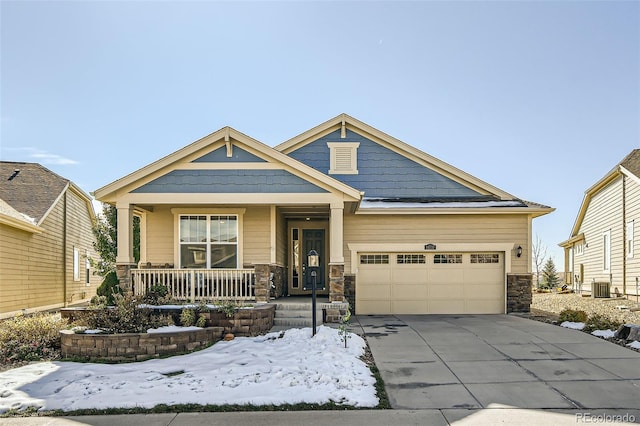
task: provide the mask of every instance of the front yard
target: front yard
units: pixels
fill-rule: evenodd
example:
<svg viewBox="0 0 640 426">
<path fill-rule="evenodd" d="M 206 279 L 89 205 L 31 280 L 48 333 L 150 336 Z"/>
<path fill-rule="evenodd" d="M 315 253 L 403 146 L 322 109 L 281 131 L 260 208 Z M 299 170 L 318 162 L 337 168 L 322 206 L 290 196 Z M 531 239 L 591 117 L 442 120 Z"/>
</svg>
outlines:
<svg viewBox="0 0 640 426">
<path fill-rule="evenodd" d="M 604 316 L 621 323 L 627 323 L 640 324 L 640 311 L 631 311 L 631 309 L 640 308 L 640 304 L 635 302 L 635 297 L 629 295 L 629 299 L 615 299 L 582 297 L 580 294 L 570 293 L 563 294 L 559 293 L 533 293 L 532 314 L 536 314 L 536 311 L 541 311 L 557 315 L 564 309 L 584 310 L 590 316 L 596 314 Z"/>
</svg>

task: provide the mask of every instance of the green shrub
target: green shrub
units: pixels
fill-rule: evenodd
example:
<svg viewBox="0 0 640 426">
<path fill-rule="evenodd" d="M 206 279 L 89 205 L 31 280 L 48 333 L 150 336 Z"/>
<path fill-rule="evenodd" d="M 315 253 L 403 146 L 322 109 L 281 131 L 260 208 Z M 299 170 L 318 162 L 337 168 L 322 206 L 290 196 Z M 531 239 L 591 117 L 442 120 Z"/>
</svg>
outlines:
<svg viewBox="0 0 640 426">
<path fill-rule="evenodd" d="M 595 330 L 617 330 L 621 324 L 621 323 L 615 320 L 612 320 L 605 316 L 598 314 L 592 314 L 587 320 L 585 324 L 585 331 L 591 332 Z"/>
<path fill-rule="evenodd" d="M 167 297 L 168 293 L 168 288 L 164 285 L 154 285 L 149 288 L 143 298 L 143 301 L 148 304 L 157 305 L 163 304 L 167 302 L 169 298 Z"/>
<path fill-rule="evenodd" d="M 150 328 L 155 328 L 167 325 L 169 321 L 165 317 L 158 315 L 154 315 L 151 309 L 139 307 L 141 300 L 129 294 L 125 295 L 118 294 L 114 294 L 115 307 L 106 307 L 92 310 L 86 321 L 89 328 L 106 330 L 109 333 L 144 333 Z"/>
<path fill-rule="evenodd" d="M 61 319 L 59 315 L 45 314 L 37 314 L 32 316 L 22 316 L 0 322 L 0 363 L 11 364 L 28 361 L 57 359 L 60 354 L 60 330 L 66 327 L 68 321 Z"/>
<path fill-rule="evenodd" d="M 191 309 L 185 309 L 182 309 L 180 317 L 180 322 L 182 326 L 187 327 L 193 326 L 195 324 L 196 320 L 195 310 Z"/>
<path fill-rule="evenodd" d="M 103 281 L 96 291 L 97 295 L 106 297 L 106 304 L 113 307 L 116 303 L 115 295 L 122 295 L 122 289 L 119 285 L 119 281 L 115 272 L 111 272 L 107 274 Z"/>
<path fill-rule="evenodd" d="M 207 318 L 202 314 L 200 314 L 197 321 L 195 325 L 202 328 L 206 327 L 207 323 Z"/>
<path fill-rule="evenodd" d="M 559 321 L 562 322 L 568 321 L 571 322 L 577 322 L 586 323 L 588 315 L 585 311 L 580 310 L 568 309 L 563 309 L 559 314 Z"/>
</svg>

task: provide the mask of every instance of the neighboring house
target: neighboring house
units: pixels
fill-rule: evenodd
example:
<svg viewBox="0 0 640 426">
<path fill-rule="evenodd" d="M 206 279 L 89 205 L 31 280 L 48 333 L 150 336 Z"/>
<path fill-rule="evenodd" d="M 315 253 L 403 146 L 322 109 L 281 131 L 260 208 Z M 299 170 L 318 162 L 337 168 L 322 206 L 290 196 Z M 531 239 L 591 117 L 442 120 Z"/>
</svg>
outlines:
<svg viewBox="0 0 640 426">
<path fill-rule="evenodd" d="M 531 293 L 531 220 L 554 210 L 549 207 L 523 201 L 343 113 L 273 149 L 227 126 L 94 192 L 98 200 L 115 205 L 118 213 L 118 269 L 122 285 L 131 285 L 138 294 L 153 284 L 167 284 L 174 296 L 186 298 L 242 298 L 265 302 L 274 297 L 310 294 L 313 280 L 306 256 L 314 248 L 320 255 L 320 267 L 316 277 L 319 293 L 328 295 L 331 302 L 343 302 L 347 298 L 359 314 L 424 313 L 500 313 L 529 309 Z M 132 253 L 132 215 L 141 216 L 141 263 L 134 265 Z"/>
<path fill-rule="evenodd" d="M 640 232 L 640 149 L 635 149 L 628 155 L 605 176 L 586 191 L 569 239 L 559 244 L 565 249 L 565 270 L 571 272 L 567 277 L 567 284 L 573 284 L 576 290 L 590 291 L 593 283 L 610 283 L 610 293 L 637 294 L 636 280 L 640 277 L 640 252 L 634 247 Z"/>
<path fill-rule="evenodd" d="M 94 295 L 101 280 L 99 276 L 94 276 L 87 261 L 87 257 L 96 257 L 92 244 L 94 240 L 92 226 L 95 217 L 90 197 L 74 184 L 38 164 L 33 163 L 1 161 L 0 166 L 0 318 L 10 317 L 16 314 L 57 308 L 89 300 Z"/>
</svg>

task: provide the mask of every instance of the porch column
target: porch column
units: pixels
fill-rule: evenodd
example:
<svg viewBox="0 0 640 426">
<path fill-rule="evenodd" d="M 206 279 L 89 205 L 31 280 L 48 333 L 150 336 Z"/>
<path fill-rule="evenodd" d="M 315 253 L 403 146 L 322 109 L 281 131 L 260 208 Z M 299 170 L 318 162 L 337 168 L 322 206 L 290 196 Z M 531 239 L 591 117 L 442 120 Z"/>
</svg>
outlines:
<svg viewBox="0 0 640 426">
<path fill-rule="evenodd" d="M 124 204 L 122 205 L 118 203 L 117 206 L 117 252 L 116 263 L 121 264 L 134 264 L 133 247 L 133 210 L 129 204 Z"/>
<path fill-rule="evenodd" d="M 343 247 L 343 220 L 344 204 L 340 202 L 338 206 L 331 205 L 330 230 L 330 257 L 329 264 L 344 264 Z"/>
<path fill-rule="evenodd" d="M 330 248 L 329 271 L 329 302 L 344 302 L 344 275 L 343 234 L 344 230 L 343 226 L 344 202 L 331 203 L 330 230 Z"/>
<path fill-rule="evenodd" d="M 117 244 L 116 271 L 120 286 L 124 291 L 131 291 L 131 275 L 130 270 L 135 266 L 135 262 L 133 254 L 133 210 L 129 204 L 124 204 L 116 203 L 117 213 Z"/>
</svg>

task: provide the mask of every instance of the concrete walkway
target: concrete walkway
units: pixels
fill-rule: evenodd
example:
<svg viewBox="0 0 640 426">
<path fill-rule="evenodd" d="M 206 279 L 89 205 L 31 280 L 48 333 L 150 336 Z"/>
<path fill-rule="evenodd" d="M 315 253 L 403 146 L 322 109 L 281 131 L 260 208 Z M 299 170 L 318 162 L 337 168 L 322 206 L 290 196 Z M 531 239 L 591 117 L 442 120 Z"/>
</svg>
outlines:
<svg viewBox="0 0 640 426">
<path fill-rule="evenodd" d="M 113 425 L 150 426 L 240 425 L 324 425 L 347 424 L 353 426 L 398 425 L 537 425 L 616 424 L 640 422 L 640 354 L 584 333 L 509 315 L 431 316 L 359 316 L 352 319 L 352 331 L 365 335 L 385 384 L 393 410 L 200 413 L 26 418 L 0 419 L 2 426 L 109 426 Z"/>
</svg>

